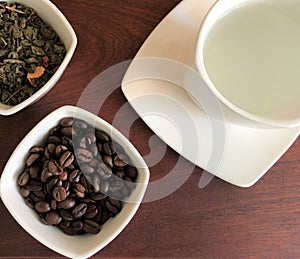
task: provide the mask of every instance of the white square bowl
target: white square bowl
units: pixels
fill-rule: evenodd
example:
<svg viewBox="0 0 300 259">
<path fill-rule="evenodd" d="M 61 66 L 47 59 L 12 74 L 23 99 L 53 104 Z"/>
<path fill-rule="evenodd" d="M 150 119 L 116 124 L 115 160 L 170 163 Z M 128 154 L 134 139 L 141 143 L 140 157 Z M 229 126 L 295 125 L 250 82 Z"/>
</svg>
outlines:
<svg viewBox="0 0 300 259">
<path fill-rule="evenodd" d="M 124 135 L 108 123 L 91 113 L 73 106 L 64 106 L 51 113 L 38 123 L 24 138 L 16 148 L 9 159 L 2 174 L 0 184 L 0 193 L 2 201 L 10 213 L 23 228 L 36 239 L 44 245 L 62 255 L 72 258 L 87 258 L 98 252 L 110 242 L 123 230 L 133 217 L 142 201 L 149 179 L 149 169 L 140 154 Z M 129 202 L 124 202 L 122 210 L 114 218 L 110 218 L 106 223 L 102 225 L 101 231 L 95 235 L 69 236 L 65 234 L 57 227 L 45 225 L 39 221 L 37 213 L 26 205 L 24 199 L 20 194 L 17 182 L 17 178 L 24 168 L 25 163 L 30 148 L 34 145 L 43 144 L 51 128 L 55 127 L 63 117 L 72 117 L 81 119 L 112 136 L 112 139 L 121 145 L 125 149 L 133 164 L 138 169 L 137 185 L 128 198 Z"/>
<path fill-rule="evenodd" d="M 77 45 L 77 38 L 75 33 L 73 29 L 70 24 L 65 17 L 53 3 L 48 0 L 7 0 L 8 3 L 12 3 L 16 2 L 28 6 L 32 8 L 36 11 L 40 18 L 46 22 L 52 27 L 66 47 L 66 54 L 64 59 L 61 64 L 57 70 L 44 86 L 31 96 L 22 102 L 14 106 L 6 105 L 0 102 L 0 115 L 11 115 L 21 110 L 35 102 L 45 95 L 56 83 L 60 78 L 65 70 L 71 59 L 73 55 Z"/>
</svg>

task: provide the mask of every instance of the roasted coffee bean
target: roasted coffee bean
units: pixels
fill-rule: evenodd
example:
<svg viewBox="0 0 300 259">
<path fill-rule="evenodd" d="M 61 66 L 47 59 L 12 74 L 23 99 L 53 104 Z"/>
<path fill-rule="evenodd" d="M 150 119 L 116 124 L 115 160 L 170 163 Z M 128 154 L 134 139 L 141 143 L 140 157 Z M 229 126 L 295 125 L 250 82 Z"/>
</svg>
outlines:
<svg viewBox="0 0 300 259">
<path fill-rule="evenodd" d="M 70 221 L 74 219 L 74 218 L 70 212 L 64 209 L 60 209 L 62 210 L 59 210 L 59 212 L 61 216 L 64 220 L 66 220 Z"/>
<path fill-rule="evenodd" d="M 73 207 L 76 203 L 76 200 L 72 198 L 66 198 L 65 200 L 58 203 L 58 207 L 64 209 L 69 209 Z"/>
<path fill-rule="evenodd" d="M 99 176 L 95 175 L 97 176 L 94 176 L 93 180 L 93 184 L 92 182 L 94 188 L 94 192 L 96 192 L 100 191 L 100 185 L 101 181 Z"/>
<path fill-rule="evenodd" d="M 109 181 L 105 180 L 106 181 L 102 181 L 100 184 L 100 191 L 105 194 L 108 193 L 110 186 L 110 185 Z"/>
<path fill-rule="evenodd" d="M 25 203 L 28 207 L 33 208 L 34 208 L 35 203 L 34 202 L 30 197 L 28 197 L 25 199 Z"/>
<path fill-rule="evenodd" d="M 125 170 L 127 176 L 130 178 L 131 178 L 134 182 L 137 177 L 138 173 L 136 167 L 130 166 L 128 166 Z"/>
<path fill-rule="evenodd" d="M 89 150 L 81 148 L 77 148 L 76 151 L 76 157 L 79 161 L 87 163 L 92 161 L 93 157 L 93 155 Z"/>
<path fill-rule="evenodd" d="M 71 227 L 65 227 L 67 228 L 63 228 L 62 231 L 67 235 L 72 236 L 76 234 L 77 232 Z"/>
<path fill-rule="evenodd" d="M 96 136 L 100 141 L 105 142 L 110 141 L 110 136 L 103 131 L 99 130 L 96 130 Z"/>
<path fill-rule="evenodd" d="M 72 216 L 75 218 L 80 218 L 86 213 L 87 209 L 87 204 L 83 203 L 78 204 L 76 207 L 75 206 L 72 210 Z"/>
<path fill-rule="evenodd" d="M 63 173 L 63 169 L 59 164 L 57 160 L 51 160 L 48 164 L 48 170 L 54 175 L 59 175 Z"/>
<path fill-rule="evenodd" d="M 96 201 L 104 200 L 104 199 L 108 196 L 100 192 L 96 193 L 92 193 L 91 195 L 91 198 Z"/>
<path fill-rule="evenodd" d="M 52 143 L 50 143 L 45 150 L 45 156 L 48 160 L 49 159 L 55 154 L 55 151 L 56 145 Z"/>
<path fill-rule="evenodd" d="M 110 167 L 105 164 L 100 164 L 97 170 L 98 175 L 100 176 L 102 180 L 106 180 L 110 178 L 112 175 L 113 174 L 112 171 L 111 167 Z"/>
<path fill-rule="evenodd" d="M 40 158 L 40 154 L 38 153 L 33 153 L 30 155 L 29 156 L 26 161 L 27 166 L 30 166 L 36 162 L 38 162 L 36 161 Z"/>
<path fill-rule="evenodd" d="M 49 211 L 51 212 L 47 212 L 46 215 L 45 219 L 48 225 L 57 225 L 62 221 L 62 217 L 60 216 L 58 212 L 54 211 Z"/>
<path fill-rule="evenodd" d="M 94 172 L 94 168 L 90 166 L 89 165 L 84 163 L 85 164 L 81 164 L 80 167 L 80 168 L 84 175 L 85 174 L 92 174 Z"/>
<path fill-rule="evenodd" d="M 87 219 L 85 219 L 83 223 L 83 230 L 88 233 L 95 234 L 99 233 L 101 228 L 99 224 L 93 220 Z"/>
<path fill-rule="evenodd" d="M 54 151 L 57 158 L 61 157 L 62 153 L 63 153 L 69 149 L 65 146 L 63 145 L 58 145 L 57 147 L 56 145 L 55 151 Z"/>
<path fill-rule="evenodd" d="M 65 127 L 61 129 L 61 133 L 65 136 L 70 137 L 72 137 L 72 135 L 76 135 L 76 133 L 71 126 L 69 127 Z"/>
<path fill-rule="evenodd" d="M 83 222 L 78 220 L 73 222 L 72 223 L 72 227 L 75 231 L 79 231 L 83 229 Z"/>
<path fill-rule="evenodd" d="M 107 155 L 106 154 L 103 158 L 103 162 L 107 165 L 112 168 L 114 166 L 112 157 Z"/>
<path fill-rule="evenodd" d="M 117 171 L 115 174 L 116 176 L 122 179 L 126 178 L 124 177 L 126 176 L 124 171 L 122 169 L 121 171 Z"/>
<path fill-rule="evenodd" d="M 34 180 L 30 180 L 26 185 L 26 188 L 31 191 L 38 191 L 42 190 L 42 184 L 38 181 Z"/>
<path fill-rule="evenodd" d="M 82 130 L 86 129 L 88 127 L 87 123 L 83 122 L 85 121 L 79 120 L 75 120 L 74 123 L 74 127 L 79 129 Z"/>
<path fill-rule="evenodd" d="M 121 202 L 117 200 L 112 198 L 108 198 L 105 203 L 108 210 L 114 215 L 118 214 L 122 207 Z"/>
<path fill-rule="evenodd" d="M 39 165 L 34 165 L 29 168 L 29 173 L 32 179 L 33 178 L 37 178 L 39 174 L 39 169 L 40 171 Z"/>
<path fill-rule="evenodd" d="M 115 149 L 113 143 L 111 142 L 107 142 L 103 144 L 103 150 L 106 154 L 110 156 L 114 154 L 115 153 Z"/>
<path fill-rule="evenodd" d="M 90 204 L 87 208 L 87 210 L 85 214 L 85 218 L 90 219 L 91 219 L 97 215 L 98 211 L 97 206 L 93 204 L 91 206 Z"/>
<path fill-rule="evenodd" d="M 31 153 L 43 153 L 44 152 L 44 148 L 41 146 L 34 146 L 28 151 Z"/>
<path fill-rule="evenodd" d="M 18 185 L 20 186 L 24 186 L 29 182 L 30 176 L 28 171 L 24 171 L 23 173 L 19 175 L 18 180 Z"/>
<path fill-rule="evenodd" d="M 79 170 L 74 170 L 70 173 L 69 177 L 69 181 L 73 183 L 74 181 L 74 183 L 79 182 L 81 174 Z"/>
<path fill-rule="evenodd" d="M 39 203 L 38 201 L 35 205 L 35 210 L 40 213 L 45 213 L 49 211 L 50 211 L 50 206 L 47 202 L 41 201 Z"/>
<path fill-rule="evenodd" d="M 30 195 L 30 191 L 25 187 L 22 187 L 20 190 L 20 192 L 23 198 L 24 197 L 25 198 L 29 196 Z"/>
<path fill-rule="evenodd" d="M 62 142 L 60 138 L 56 136 L 49 136 L 48 138 L 48 142 L 51 143 L 58 145 L 62 143 L 60 142 Z"/>
<path fill-rule="evenodd" d="M 114 158 L 114 162 L 113 162 L 115 166 L 119 167 L 123 167 L 127 165 L 128 161 L 127 157 L 123 156 L 118 156 L 117 154 Z"/>
<path fill-rule="evenodd" d="M 124 188 L 124 182 L 121 180 L 116 179 L 116 176 L 115 178 L 111 184 L 109 188 L 110 192 L 113 194 L 121 193 L 123 188 Z"/>
<path fill-rule="evenodd" d="M 59 202 L 65 200 L 67 196 L 66 189 L 65 191 L 64 187 L 60 186 L 56 186 L 53 190 L 53 196 L 55 200 Z"/>
<path fill-rule="evenodd" d="M 59 180 L 63 181 L 67 180 L 68 176 L 68 172 L 64 170 L 62 174 L 58 176 Z"/>
<path fill-rule="evenodd" d="M 41 174 L 41 181 L 44 183 L 48 182 L 49 180 L 53 175 L 48 169 L 49 168 L 44 168 Z"/>
<path fill-rule="evenodd" d="M 52 193 L 53 189 L 56 185 L 58 181 L 58 179 L 56 178 L 52 179 L 46 184 L 46 189 L 47 193 L 50 193 L 48 194 Z"/>
<path fill-rule="evenodd" d="M 63 145 L 68 146 L 66 147 L 72 148 L 73 146 L 73 144 L 72 137 L 63 136 L 62 139 L 62 141 L 61 141 Z"/>
<path fill-rule="evenodd" d="M 64 220 L 59 224 L 60 229 L 61 228 L 62 229 L 68 228 L 70 225 L 70 221 Z"/>
<path fill-rule="evenodd" d="M 68 118 L 64 118 L 58 123 L 63 127 L 67 127 L 72 126 L 74 121 L 73 118 L 69 117 Z"/>
</svg>

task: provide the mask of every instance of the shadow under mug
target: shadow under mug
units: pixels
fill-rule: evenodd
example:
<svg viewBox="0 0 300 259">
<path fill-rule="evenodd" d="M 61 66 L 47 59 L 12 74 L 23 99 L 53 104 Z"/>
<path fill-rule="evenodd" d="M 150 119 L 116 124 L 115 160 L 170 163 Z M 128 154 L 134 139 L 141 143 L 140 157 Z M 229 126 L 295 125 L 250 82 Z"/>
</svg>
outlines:
<svg viewBox="0 0 300 259">
<path fill-rule="evenodd" d="M 232 11 L 239 11 L 240 7 L 246 7 L 250 4 L 264 4 L 268 6 L 275 5 L 277 8 L 286 3 L 286 5 L 298 5 L 300 8 L 300 1 L 298 4 L 297 0 L 285 1 L 284 2 L 277 0 L 257 0 L 253 1 L 245 0 L 218 0 L 217 2 L 214 0 L 206 0 L 209 1 L 207 14 L 200 28 L 197 41 L 195 47 L 195 54 L 194 58 L 195 68 L 200 75 L 203 81 L 213 94 L 220 102 L 225 118 L 227 122 L 237 124 L 242 126 L 263 128 L 276 127 L 296 127 L 300 125 L 300 87 L 289 87 L 289 93 L 286 92 L 286 84 L 281 85 L 282 97 L 287 105 L 278 104 L 276 108 L 267 112 L 259 112 L 257 113 L 249 111 L 234 103 L 228 97 L 225 97 L 221 90 L 214 84 L 212 79 L 207 70 L 205 62 L 205 44 L 210 32 L 219 21 L 225 16 Z M 188 95 L 192 98 L 195 103 L 201 106 L 201 101 L 187 91 Z M 264 92 L 266 90 L 262 87 L 258 87 L 254 86 L 252 90 Z M 300 54 L 300 18 L 299 20 L 299 52 Z M 260 56 L 256 57 L 258 62 L 260 62 Z M 292 8 L 294 6 L 287 6 L 287 9 Z M 247 96 L 243 96 L 243 98 L 247 98 Z M 255 103 L 255 99 L 251 100 Z M 256 95 L 261 93 L 257 92 Z"/>
</svg>

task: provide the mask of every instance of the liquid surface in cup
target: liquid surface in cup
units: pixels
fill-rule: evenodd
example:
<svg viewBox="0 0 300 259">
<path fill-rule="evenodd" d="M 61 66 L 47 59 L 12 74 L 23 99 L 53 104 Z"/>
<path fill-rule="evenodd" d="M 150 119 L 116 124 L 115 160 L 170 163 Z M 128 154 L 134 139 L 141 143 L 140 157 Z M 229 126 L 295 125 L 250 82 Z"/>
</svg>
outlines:
<svg viewBox="0 0 300 259">
<path fill-rule="evenodd" d="M 232 10 L 219 19 L 210 31 L 206 40 L 204 48 L 204 61 L 207 72 L 211 80 L 222 95 L 238 107 L 254 114 L 261 115 L 280 113 L 292 108 L 297 110 L 300 108 L 299 104 L 300 88 L 300 16 L 298 10 L 292 3 L 296 3 L 298 1 L 263 1 L 255 3 L 244 4 Z"/>
</svg>

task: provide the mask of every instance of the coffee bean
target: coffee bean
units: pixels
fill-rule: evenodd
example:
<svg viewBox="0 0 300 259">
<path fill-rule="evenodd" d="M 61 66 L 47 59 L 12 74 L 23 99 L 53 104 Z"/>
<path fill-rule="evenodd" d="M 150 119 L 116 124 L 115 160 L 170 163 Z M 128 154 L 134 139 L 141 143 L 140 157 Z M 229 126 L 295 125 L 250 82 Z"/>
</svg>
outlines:
<svg viewBox="0 0 300 259">
<path fill-rule="evenodd" d="M 88 127 L 87 123 L 83 122 L 85 121 L 79 120 L 75 120 L 74 125 L 74 127 L 79 129 L 82 130 L 86 129 Z"/>
<path fill-rule="evenodd" d="M 74 218 L 70 212 L 64 209 L 60 209 L 62 210 L 59 210 L 59 212 L 61 216 L 64 220 L 70 221 L 74 219 Z"/>
<path fill-rule="evenodd" d="M 20 192 L 23 198 L 24 197 L 25 198 L 29 196 L 30 194 L 30 192 L 27 188 L 23 187 L 20 189 Z"/>
<path fill-rule="evenodd" d="M 35 203 L 34 202 L 30 197 L 28 197 L 25 199 L 25 203 L 28 207 L 33 208 L 34 208 Z"/>
<path fill-rule="evenodd" d="M 79 204 L 75 207 L 72 209 L 72 214 L 74 218 L 80 218 L 86 213 L 87 209 L 87 204 L 83 203 L 82 203 L 80 204 Z"/>
<path fill-rule="evenodd" d="M 92 161 L 93 157 L 93 155 L 89 150 L 81 148 L 77 148 L 76 151 L 76 158 L 82 162 L 83 162 L 87 163 Z"/>
<path fill-rule="evenodd" d="M 70 137 L 72 137 L 72 135 L 76 135 L 76 133 L 71 126 L 69 127 L 65 127 L 61 129 L 61 133 L 65 136 Z"/>
<path fill-rule="evenodd" d="M 70 173 L 69 177 L 69 181 L 73 183 L 73 182 L 75 183 L 79 181 L 80 179 L 81 174 L 79 170 L 74 170 Z"/>
<path fill-rule="evenodd" d="M 44 168 L 41 174 L 41 181 L 44 183 L 48 182 L 49 180 L 53 175 L 48 169 L 49 168 Z"/>
<path fill-rule="evenodd" d="M 62 221 L 62 217 L 60 216 L 58 212 L 54 211 L 49 211 L 51 212 L 47 212 L 46 215 L 45 219 L 48 225 L 57 225 Z"/>
<path fill-rule="evenodd" d="M 35 210 L 40 213 L 45 213 L 49 211 L 50 211 L 50 206 L 47 202 L 41 201 L 39 203 L 38 201 L 35 205 Z"/>
<path fill-rule="evenodd" d="M 60 138 L 56 136 L 49 136 L 48 138 L 48 142 L 51 143 L 58 145 L 62 143 L 60 142 L 62 142 Z"/>
<path fill-rule="evenodd" d="M 67 167 L 71 164 L 72 164 L 74 160 L 74 156 L 71 151 L 68 151 L 64 152 L 61 156 L 59 160 L 61 166 L 63 167 Z"/>
<path fill-rule="evenodd" d="M 78 220 L 73 222 L 72 221 L 72 226 L 73 230 L 78 231 L 82 230 L 83 228 L 83 222 Z"/>
<path fill-rule="evenodd" d="M 61 228 L 62 229 L 68 228 L 70 225 L 70 221 L 64 220 L 59 224 L 60 229 Z"/>
<path fill-rule="evenodd" d="M 133 180 L 134 181 L 136 180 L 138 173 L 136 167 L 130 166 L 128 166 L 125 170 L 127 176 Z"/>
<path fill-rule="evenodd" d="M 97 206 L 93 204 L 91 206 L 90 204 L 87 208 L 86 215 L 85 213 L 85 218 L 90 219 L 91 219 L 97 215 L 98 211 Z"/>
<path fill-rule="evenodd" d="M 85 174 L 92 174 L 94 172 L 94 168 L 90 166 L 89 165 L 84 163 L 85 164 L 81 164 L 80 167 L 80 168 L 84 175 Z"/>
<path fill-rule="evenodd" d="M 39 165 L 34 165 L 30 167 L 29 170 L 29 171 L 31 178 L 37 178 L 38 174 L 39 176 L 39 172 L 40 170 Z"/>
<path fill-rule="evenodd" d="M 67 195 L 66 190 L 65 191 L 64 187 L 60 186 L 56 186 L 53 191 L 53 196 L 56 201 L 62 201 L 66 199 Z"/>
<path fill-rule="evenodd" d="M 112 168 L 114 166 L 112 157 L 107 155 L 106 154 L 103 158 L 103 162 L 107 165 Z"/>
<path fill-rule="evenodd" d="M 105 142 L 110 141 L 110 136 L 103 131 L 99 130 L 96 130 L 96 136 L 100 141 Z"/>
<path fill-rule="evenodd" d="M 87 219 L 85 219 L 83 223 L 83 230 L 87 232 L 87 233 L 96 234 L 100 232 L 100 228 L 101 229 L 99 224 L 93 220 Z"/>
<path fill-rule="evenodd" d="M 48 169 L 52 174 L 57 176 L 58 175 L 62 174 L 63 173 L 63 169 L 59 164 L 57 160 L 51 160 L 48 164 Z"/>
<path fill-rule="evenodd" d="M 38 181 L 34 180 L 30 180 L 26 185 L 26 188 L 31 191 L 40 191 L 42 188 L 42 184 Z"/>
<path fill-rule="evenodd" d="M 113 162 L 115 166 L 119 167 L 123 167 L 127 165 L 128 161 L 127 157 L 123 156 L 125 155 L 121 156 L 116 155 L 114 158 L 114 162 Z"/>
<path fill-rule="evenodd" d="M 64 118 L 60 120 L 59 124 L 63 127 L 73 126 L 72 125 L 74 120 L 72 119 L 74 118 L 69 117 L 68 118 Z"/>
<path fill-rule="evenodd" d="M 111 142 L 107 142 L 103 144 L 103 150 L 106 154 L 110 156 L 114 154 L 115 153 L 115 149 L 113 143 Z"/>
<path fill-rule="evenodd" d="M 76 203 L 76 200 L 72 198 L 66 198 L 65 200 L 58 203 L 58 207 L 64 209 L 69 209 L 73 207 Z"/>
<path fill-rule="evenodd" d="M 106 201 L 106 206 L 110 212 L 114 215 L 118 214 L 122 207 L 121 202 L 117 200 L 112 198 L 108 198 Z"/>
<path fill-rule="evenodd" d="M 33 153 L 30 155 L 29 156 L 26 161 L 27 166 L 31 166 L 33 164 L 40 158 L 40 154 L 38 153 Z"/>
<path fill-rule="evenodd" d="M 56 147 L 54 152 L 56 156 L 57 157 L 61 157 L 62 153 L 63 153 L 69 149 L 65 146 L 63 145 L 59 145 L 57 146 Z"/>
<path fill-rule="evenodd" d="M 31 153 L 43 153 L 44 152 L 44 148 L 41 146 L 34 146 L 28 151 Z"/>
<path fill-rule="evenodd" d="M 19 175 L 18 180 L 18 185 L 21 186 L 25 186 L 28 182 L 30 178 L 28 171 L 24 171 L 23 173 Z"/>
</svg>

